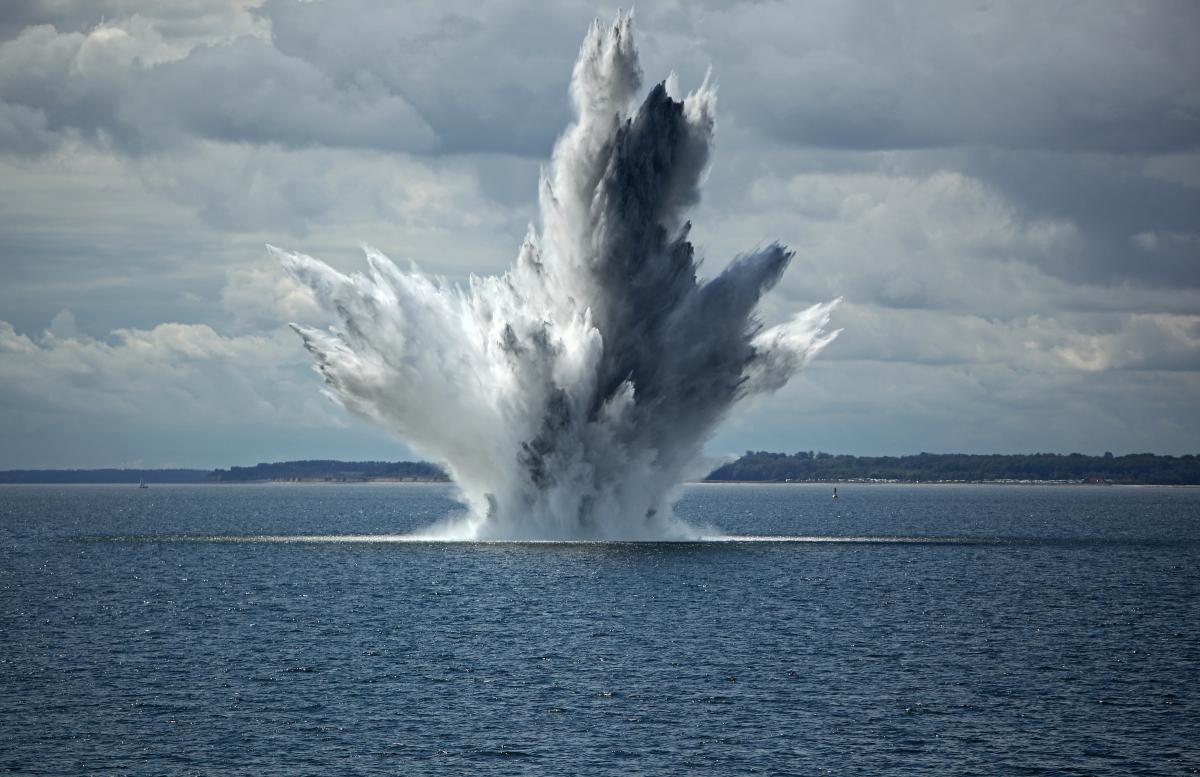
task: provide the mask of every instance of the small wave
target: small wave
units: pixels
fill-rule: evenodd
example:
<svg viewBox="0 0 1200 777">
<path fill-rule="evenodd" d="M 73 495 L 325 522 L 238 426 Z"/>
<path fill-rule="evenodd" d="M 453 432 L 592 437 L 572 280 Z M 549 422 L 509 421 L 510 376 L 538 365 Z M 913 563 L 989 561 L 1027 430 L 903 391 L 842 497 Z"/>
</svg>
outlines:
<svg viewBox="0 0 1200 777">
<path fill-rule="evenodd" d="M 951 545 L 968 544 L 1019 544 L 1040 541 L 1036 540 L 1013 538 L 996 538 L 961 536 L 903 536 L 873 535 L 852 536 L 830 535 L 729 535 L 723 536 L 704 537 L 703 541 L 710 542 L 749 543 L 824 543 L 847 544 L 947 544 Z"/>
<path fill-rule="evenodd" d="M 672 546 L 762 544 L 978 545 L 1076 544 L 1087 540 L 1061 538 L 1018 538 L 955 536 L 886 536 L 794 535 L 711 535 L 686 539 L 630 540 L 580 539 L 476 539 L 417 534 L 361 534 L 289 535 L 277 534 L 245 535 L 163 535 L 84 536 L 75 539 L 84 542 L 317 544 L 417 545 L 524 546 L 582 546 L 667 545 Z"/>
</svg>

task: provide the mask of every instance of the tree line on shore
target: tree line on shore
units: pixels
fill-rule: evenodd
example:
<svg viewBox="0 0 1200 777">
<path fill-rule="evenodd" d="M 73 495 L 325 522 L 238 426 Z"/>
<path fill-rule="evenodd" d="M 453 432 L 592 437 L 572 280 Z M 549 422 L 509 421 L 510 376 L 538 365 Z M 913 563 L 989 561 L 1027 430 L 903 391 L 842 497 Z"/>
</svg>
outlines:
<svg viewBox="0 0 1200 777">
<path fill-rule="evenodd" d="M 1200 485 L 1200 455 L 1169 456 L 1141 453 L 1118 456 L 1109 453 L 1099 456 L 1045 453 L 1005 455 L 1001 454 L 942 454 L 922 453 L 915 455 L 873 457 L 829 454 L 824 452 L 802 451 L 792 454 L 749 450 L 745 455 L 716 469 L 706 479 L 710 481 L 818 481 L 873 480 L 905 482 L 1054 481 L 1073 482 L 1102 482 L 1127 484 Z"/>
<path fill-rule="evenodd" d="M 420 481 L 441 482 L 450 480 L 447 475 L 440 467 L 430 463 L 408 461 L 392 462 L 378 461 L 346 462 L 334 460 L 303 460 L 286 462 L 262 463 L 248 467 L 233 467 L 213 470 L 207 477 L 208 481 L 225 482 L 281 481 L 321 481 L 344 482 L 375 480 Z"/>
</svg>

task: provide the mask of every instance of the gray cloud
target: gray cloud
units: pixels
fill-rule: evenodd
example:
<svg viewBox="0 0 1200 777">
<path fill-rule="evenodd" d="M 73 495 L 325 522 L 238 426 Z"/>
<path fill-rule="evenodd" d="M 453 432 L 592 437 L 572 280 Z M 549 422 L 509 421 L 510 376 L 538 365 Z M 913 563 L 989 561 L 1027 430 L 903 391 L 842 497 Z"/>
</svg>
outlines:
<svg viewBox="0 0 1200 777">
<path fill-rule="evenodd" d="M 303 60 L 287 56 L 261 38 L 245 36 L 228 43 L 198 46 L 181 58 L 157 63 L 145 61 L 161 43 L 156 34 L 137 37 L 116 26 L 99 27 L 87 33 L 60 33 L 45 25 L 26 29 L 18 37 L 0 45 L 0 93 L 9 114 L 25 117 L 24 126 L 40 124 L 60 133 L 77 132 L 90 139 L 110 143 L 128 152 L 156 151 L 194 138 L 251 143 L 274 143 L 291 146 L 320 145 L 418 151 L 431 149 L 435 134 L 406 100 L 367 80 L 339 89 L 326 75 Z M 32 151 L 27 140 L 16 151 Z"/>
<path fill-rule="evenodd" d="M 29 26 L 50 25 L 63 32 L 80 32 L 92 29 L 106 20 L 129 18 L 152 19 L 164 35 L 185 41 L 235 37 L 255 29 L 259 24 L 252 12 L 257 0 L 175 0 L 166 4 L 160 0 L 7 0 L 0 16 L 0 40 L 7 40 L 17 36 Z"/>
<path fill-rule="evenodd" d="M 57 145 L 58 139 L 49 127 L 44 113 L 36 109 L 25 105 L 0 102 L 0 149 L 5 149 L 21 155 L 33 155 L 48 151 Z"/>
<path fill-rule="evenodd" d="M 305 385 L 306 366 L 283 328 L 269 335 L 222 336 L 206 325 L 161 324 L 149 330 L 119 329 L 103 340 L 77 334 L 61 312 L 50 329 L 35 338 L 16 331 L 8 322 L 0 322 L 0 423 L 7 433 L 0 467 L 20 467 L 24 461 L 98 463 L 74 451 L 47 451 L 43 437 L 61 442 L 84 428 L 98 436 L 106 433 L 120 451 L 122 438 L 141 435 L 168 437 L 172 431 L 209 429 L 203 436 L 216 437 L 216 430 L 233 430 L 245 424 L 287 433 L 295 429 L 339 428 L 343 422 Z M 177 448 L 178 459 L 197 464 L 195 455 Z"/>
<path fill-rule="evenodd" d="M 144 145 L 158 139 L 153 128 L 177 128 L 206 137 L 258 142 L 313 143 L 453 153 L 475 151 L 544 155 L 567 116 L 562 96 L 579 32 L 595 9 L 575 2 L 534 10 L 516 2 L 479 9 L 467 3 L 397 5 L 379 0 L 301 3 L 273 0 L 257 8 L 213 0 L 185 4 L 21 3 L 9 12 L 5 101 L 45 110 L 51 125 L 111 131 L 117 140 Z M 822 1 L 685 10 L 671 7 L 648 10 L 649 67 L 664 59 L 694 77 L 711 63 L 728 89 L 727 108 L 738 120 L 786 143 L 858 150 L 975 146 L 1148 153 L 1200 148 L 1200 55 L 1190 43 L 1200 12 L 1193 3 L 980 4 L 848 4 Z M 40 59 L 38 67 L 20 67 L 19 51 Z M 123 30 L 128 40 L 114 41 L 113 29 Z"/>
<path fill-rule="evenodd" d="M 1131 239 L 1141 233 L 1185 233 L 1195 230 L 1200 206 L 1200 186 L 1167 180 L 1153 173 L 1150 162 L 1155 156 L 1080 153 L 1016 152 L 1009 150 L 979 150 L 961 155 L 960 168 L 985 180 L 1024 214 L 1045 214 L 1077 224 L 1081 238 L 1080 251 L 1049 256 L 1043 265 L 1047 272 L 1071 282 L 1106 281 L 1163 287 L 1200 286 L 1197 264 L 1200 259 L 1200 246 L 1184 242 L 1161 246 L 1161 250 L 1144 250 Z"/>
<path fill-rule="evenodd" d="M 777 238 L 799 253 L 765 310 L 772 323 L 810 302 L 846 296 L 835 323 L 846 331 L 796 387 L 729 423 L 713 450 L 821 448 L 869 453 L 929 450 L 1192 450 L 1200 434 L 1196 317 L 1200 307 L 1200 60 L 1190 39 L 1200 17 L 1195 3 L 920 4 L 819 2 L 666 4 L 639 9 L 636 24 L 648 84 L 676 70 L 686 90 L 712 65 L 720 90 L 715 161 L 691 233 L 712 276 L 735 254 Z M 161 389 L 246 450 L 286 455 L 382 455 L 385 438 L 318 402 L 303 354 L 275 333 L 282 320 L 314 314 L 265 259 L 263 243 L 290 245 L 348 270 L 360 269 L 359 240 L 457 281 L 507 268 L 535 211 L 536 174 L 568 117 L 568 72 L 589 19 L 613 11 L 573 1 L 548 8 L 514 0 L 494 4 L 203 0 L 13 0 L 0 13 L 0 317 L 13 327 L 5 342 L 32 344 L 0 377 L 0 398 L 14 407 L 49 406 L 0 416 L 14 459 L 69 462 L 74 449 L 103 464 L 105 435 L 121 439 L 120 457 L 176 462 L 156 414 L 121 415 Z M 197 337 L 213 347 L 204 358 L 186 359 L 167 342 Z M 229 462 L 214 432 L 201 447 L 212 465 Z M 311 410 L 324 426 L 288 417 L 284 403 Z M 129 365 L 134 346 L 147 348 L 156 370 Z M 92 366 L 93 383 L 67 369 L 71 358 Z M 238 374 L 262 361 L 263 382 Z M 261 400 L 275 409 L 238 414 Z"/>
<path fill-rule="evenodd" d="M 828 359 L 900 362 L 933 366 L 1005 365 L 1046 374 L 1092 373 L 1113 370 L 1187 372 L 1200 370 L 1200 315 L 1100 313 L 1053 315 L 1034 314 L 1005 320 L 964 313 L 937 311 L 909 311 L 866 305 L 847 305 L 838 321 L 846 328 L 838 350 L 828 354 Z"/>
<path fill-rule="evenodd" d="M 40 123 L 58 135 L 73 131 L 94 139 L 117 124 L 116 108 L 128 85 L 129 71 L 137 54 L 138 42 L 118 27 L 98 29 L 89 34 L 79 33 L 60 34 L 48 24 L 26 28 L 17 38 L 0 44 L 0 97 L 8 111 L 20 111 L 37 116 Z"/>
<path fill-rule="evenodd" d="M 72 133 L 137 154 L 177 145 L 191 138 L 297 146 L 316 145 L 430 153 L 489 152 L 544 156 L 567 117 L 564 93 L 578 34 L 589 17 L 581 10 L 558 16 L 540 12 L 535 26 L 519 8 L 501 9 L 483 21 L 447 10 L 370 2 L 344 3 L 269 3 L 255 10 L 257 26 L 244 21 L 225 30 L 183 25 L 178 14 L 154 5 L 109 16 L 75 6 L 70 14 L 24 6 L 20 15 L 32 22 L 0 43 L 0 148 L 25 154 L 50 147 L 49 139 L 34 132 L 41 126 L 62 136 Z"/>
<path fill-rule="evenodd" d="M 276 143 L 287 146 L 321 145 L 407 151 L 428 151 L 434 146 L 435 134 L 411 105 L 402 96 L 388 91 L 383 85 L 365 78 L 340 87 L 308 62 L 284 54 L 264 40 L 246 37 L 224 46 L 207 46 L 194 49 L 186 58 L 149 69 L 122 109 L 124 124 L 133 125 L 132 116 L 142 119 L 136 125 L 143 135 L 130 137 L 134 143 L 178 132 L 208 139 L 259 144 Z"/>
<path fill-rule="evenodd" d="M 580 2 L 532 5 L 517 2 L 480 7 L 478 3 L 397 4 L 372 0 L 351 0 L 338 4 L 268 1 L 260 11 L 271 23 L 274 44 L 288 55 L 306 58 L 341 85 L 369 79 L 411 100 L 438 135 L 438 152 L 497 152 L 545 157 L 568 118 L 565 96 L 568 79 L 582 34 L 597 9 Z"/>
<path fill-rule="evenodd" d="M 1200 406 L 1200 379 L 1197 372 L 1129 371 L 1125 370 L 1046 372 L 1008 364 L 931 366 L 904 362 L 830 361 L 815 364 L 798 382 L 744 414 L 732 419 L 713 442 L 712 450 L 735 454 L 750 449 L 788 451 L 813 449 L 869 455 L 951 451 L 1019 453 L 1037 452 L 1194 452 Z"/>
<path fill-rule="evenodd" d="M 775 137 L 791 142 L 837 148 L 888 149 L 987 144 L 1015 148 L 1155 152 L 1200 148 L 1200 55 L 1191 41 L 1200 23 L 1200 9 L 1192 2 L 1164 2 L 1147 6 L 1088 1 L 1071 3 L 882 3 L 809 2 L 734 9 L 697 18 L 694 29 L 708 34 L 708 56 L 733 62 L 722 70 L 723 80 L 735 79 L 741 91 L 730 98 L 739 113 Z M 747 40 L 756 42 L 740 56 L 729 51 Z"/>
</svg>

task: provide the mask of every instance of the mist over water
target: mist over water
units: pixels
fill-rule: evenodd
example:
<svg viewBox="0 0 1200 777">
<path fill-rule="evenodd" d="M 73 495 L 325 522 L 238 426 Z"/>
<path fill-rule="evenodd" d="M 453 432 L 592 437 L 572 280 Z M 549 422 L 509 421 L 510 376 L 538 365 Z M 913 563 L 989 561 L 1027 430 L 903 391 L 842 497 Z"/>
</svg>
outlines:
<svg viewBox="0 0 1200 777">
<path fill-rule="evenodd" d="M 676 518 L 670 508 L 680 482 L 703 475 L 702 447 L 725 415 L 741 399 L 778 389 L 838 334 L 824 331 L 836 301 L 806 309 L 781 325 L 765 328 L 755 315 L 760 298 L 778 282 L 793 254 L 778 243 L 739 256 L 717 277 L 701 281 L 686 212 L 698 202 L 713 139 L 716 93 L 709 81 L 679 100 L 660 82 L 632 109 L 643 82 L 629 16 L 620 13 L 611 25 L 592 24 L 574 67 L 569 94 L 577 117 L 560 138 L 539 183 L 540 231 L 532 226 L 511 269 L 499 277 L 473 277 L 465 288 L 396 264 L 367 247 L 368 273 L 345 275 L 310 257 L 271 247 L 289 273 L 307 286 L 342 323 L 328 330 L 293 325 L 315 357 L 330 396 L 353 412 L 388 427 L 423 455 L 444 462 L 469 510 L 435 532 L 448 539 L 693 539 L 708 533 Z"/>
</svg>

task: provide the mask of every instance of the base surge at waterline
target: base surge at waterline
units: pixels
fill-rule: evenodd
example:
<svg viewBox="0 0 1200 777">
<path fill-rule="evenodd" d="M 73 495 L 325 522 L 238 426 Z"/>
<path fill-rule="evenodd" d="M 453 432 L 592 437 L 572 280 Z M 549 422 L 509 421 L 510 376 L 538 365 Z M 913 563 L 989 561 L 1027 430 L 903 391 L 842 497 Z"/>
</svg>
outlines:
<svg viewBox="0 0 1200 777">
<path fill-rule="evenodd" d="M 613 25 L 594 24 L 584 42 L 569 87 L 576 120 L 560 138 L 539 184 L 540 230 L 531 226 L 513 268 L 500 277 L 473 277 L 465 289 L 396 265 L 380 253 L 367 248 L 368 274 L 344 275 L 312 257 L 272 248 L 288 272 L 313 290 L 320 303 L 338 316 L 341 325 L 325 330 L 294 324 L 317 363 L 333 400 L 394 432 L 422 454 L 445 464 L 468 510 L 429 531 L 444 539 L 494 540 L 579 539 L 655 540 L 700 539 L 709 533 L 677 518 L 670 507 L 682 481 L 703 475 L 702 447 L 738 400 L 778 389 L 838 334 L 825 331 L 835 301 L 806 309 L 780 325 L 765 328 L 755 314 L 761 297 L 777 283 L 793 255 L 778 243 L 741 255 L 713 279 L 701 280 L 686 211 L 698 202 L 715 127 L 715 87 L 707 81 L 679 100 L 673 77 L 654 86 L 636 109 L 629 108 L 643 84 L 629 16 L 619 13 Z"/>
</svg>

